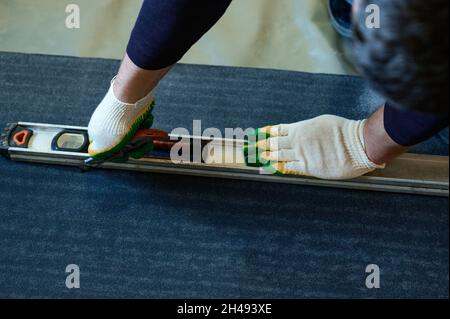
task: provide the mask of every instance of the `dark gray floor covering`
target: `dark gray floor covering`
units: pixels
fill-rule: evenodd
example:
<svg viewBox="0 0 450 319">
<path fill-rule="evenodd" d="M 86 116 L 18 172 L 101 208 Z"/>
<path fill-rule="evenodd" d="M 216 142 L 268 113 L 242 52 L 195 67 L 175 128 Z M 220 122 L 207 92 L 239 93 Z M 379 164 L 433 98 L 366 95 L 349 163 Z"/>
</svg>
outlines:
<svg viewBox="0 0 450 319">
<path fill-rule="evenodd" d="M 151 297 L 155 298 L 220 297 L 312 298 L 349 297 L 361 298 L 384 297 L 448 297 L 448 199 L 426 197 L 200 178 L 108 171 L 93 171 L 83 174 L 76 169 L 15 163 L 0 158 L 0 297 Z M 166 129 L 182 126 L 190 128 L 194 119 L 201 119 L 204 127 L 246 127 L 295 121 L 326 113 L 358 118 L 368 115 L 381 101 L 370 92 L 361 79 L 354 77 L 323 75 L 265 70 L 179 65 L 163 82 L 157 92 L 156 127 Z M 0 125 L 18 120 L 63 124 L 86 125 L 93 110 L 102 97 L 118 67 L 118 61 L 2 53 L 0 57 Z M 81 290 L 68 290 L 65 286 L 65 266 L 72 263 L 79 264 L 81 271 Z M 381 290 L 365 289 L 365 267 L 373 262 L 381 267 Z M 438 137 L 416 148 L 417 152 L 448 155 L 448 148 Z"/>
</svg>

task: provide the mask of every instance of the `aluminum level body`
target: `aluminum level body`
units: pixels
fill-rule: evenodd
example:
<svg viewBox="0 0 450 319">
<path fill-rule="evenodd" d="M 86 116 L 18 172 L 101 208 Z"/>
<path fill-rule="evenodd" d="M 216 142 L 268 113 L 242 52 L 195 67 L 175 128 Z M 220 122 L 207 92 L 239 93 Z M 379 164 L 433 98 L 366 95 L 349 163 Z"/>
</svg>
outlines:
<svg viewBox="0 0 450 319">
<path fill-rule="evenodd" d="M 245 165 L 241 151 L 244 141 L 240 140 L 207 138 L 203 137 L 170 135 L 171 139 L 188 141 L 201 145 L 202 161 L 193 161 L 191 157 L 179 160 L 173 161 L 168 157 L 150 154 L 139 160 L 131 159 L 124 163 L 117 163 L 107 162 L 100 164 L 97 168 L 126 170 L 156 173 L 177 174 L 206 177 L 256 181 L 351 189 L 427 195 L 434 196 L 449 196 L 449 158 L 441 156 L 406 154 L 396 159 L 383 170 L 378 170 L 365 176 L 346 181 L 331 181 L 299 176 L 278 176 L 265 173 L 258 168 L 249 167 Z M 3 154 L 15 161 L 83 167 L 84 161 L 90 157 L 86 151 L 81 152 L 57 150 L 52 147 L 55 137 L 63 131 L 87 135 L 87 128 L 83 127 L 19 122 L 17 126 L 28 129 L 33 132 L 27 147 L 16 147 L 9 145 L 5 145 L 5 139 L 12 139 L 3 135 Z"/>
</svg>

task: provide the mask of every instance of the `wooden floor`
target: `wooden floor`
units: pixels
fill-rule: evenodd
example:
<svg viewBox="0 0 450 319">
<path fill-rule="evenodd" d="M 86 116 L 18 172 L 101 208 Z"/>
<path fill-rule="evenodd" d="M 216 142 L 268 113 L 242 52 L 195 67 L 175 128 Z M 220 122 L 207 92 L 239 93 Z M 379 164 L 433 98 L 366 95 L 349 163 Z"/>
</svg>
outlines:
<svg viewBox="0 0 450 319">
<path fill-rule="evenodd" d="M 234 0 L 227 13 L 219 22 L 182 60 L 186 63 L 271 68 L 322 73 L 347 74 L 354 72 L 345 61 L 339 40 L 329 21 L 326 0 Z M 75 1 L 45 0 L 34 1 L 26 0 L 0 1 L 0 51 L 5 51 L 122 59 L 128 39 L 143 0 L 79 0 Z M 80 29 L 66 29 L 65 22 L 67 15 L 65 8 L 68 3 L 79 4 L 81 21 Z"/>
</svg>

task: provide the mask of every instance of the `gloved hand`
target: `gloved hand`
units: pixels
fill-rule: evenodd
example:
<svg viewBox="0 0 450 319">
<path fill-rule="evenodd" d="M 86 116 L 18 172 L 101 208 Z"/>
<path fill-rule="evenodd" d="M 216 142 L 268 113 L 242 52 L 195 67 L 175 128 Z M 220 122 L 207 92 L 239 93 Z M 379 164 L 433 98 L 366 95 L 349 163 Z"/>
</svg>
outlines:
<svg viewBox="0 0 450 319">
<path fill-rule="evenodd" d="M 88 133 L 91 143 L 88 150 L 90 156 L 97 160 L 101 160 L 110 155 L 116 153 L 129 143 L 136 133 L 139 128 L 150 128 L 153 122 L 152 110 L 154 105 L 154 98 L 152 92 L 134 104 L 123 103 L 116 98 L 113 91 L 113 87 L 114 79 L 113 79 L 109 90 L 106 95 L 93 114 L 88 127 Z"/>
<path fill-rule="evenodd" d="M 331 115 L 324 115 L 313 119 L 286 125 L 270 126 L 260 129 L 248 136 L 248 143 L 244 148 L 247 164 L 251 166 L 263 166 L 269 172 L 281 175 L 305 175 L 323 179 L 342 180 L 355 178 L 385 166 L 373 163 L 366 155 L 364 141 L 364 126 L 366 121 L 354 121 Z"/>
</svg>

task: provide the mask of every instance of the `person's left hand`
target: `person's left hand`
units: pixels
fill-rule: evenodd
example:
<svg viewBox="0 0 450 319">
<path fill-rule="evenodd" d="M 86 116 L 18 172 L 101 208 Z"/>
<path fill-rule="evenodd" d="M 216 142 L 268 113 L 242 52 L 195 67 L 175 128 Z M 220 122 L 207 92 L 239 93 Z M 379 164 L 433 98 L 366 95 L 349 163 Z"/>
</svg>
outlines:
<svg viewBox="0 0 450 319">
<path fill-rule="evenodd" d="M 313 119 L 291 124 L 265 127 L 256 131 L 248 136 L 248 142 L 244 148 L 245 157 L 248 165 L 253 166 L 263 166 L 266 171 L 281 175 L 305 175 L 323 179 L 342 180 L 355 178 L 366 174 L 380 168 L 384 169 L 385 165 L 378 165 L 372 162 L 366 155 L 364 141 L 364 126 L 367 121 L 355 121 L 331 115 L 324 115 Z"/>
</svg>

